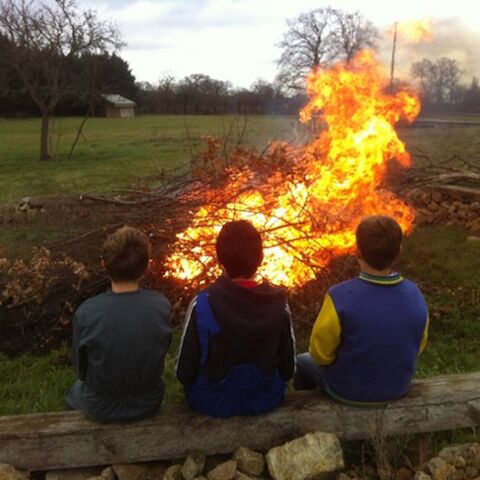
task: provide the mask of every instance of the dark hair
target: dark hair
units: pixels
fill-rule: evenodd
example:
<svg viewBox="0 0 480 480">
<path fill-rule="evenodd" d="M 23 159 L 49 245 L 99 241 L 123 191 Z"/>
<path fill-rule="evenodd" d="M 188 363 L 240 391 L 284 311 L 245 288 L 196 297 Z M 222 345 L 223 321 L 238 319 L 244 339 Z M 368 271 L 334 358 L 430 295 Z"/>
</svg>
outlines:
<svg viewBox="0 0 480 480">
<path fill-rule="evenodd" d="M 229 278 L 234 278 L 243 277 L 248 278 L 254 275 L 263 260 L 263 255 L 262 240 L 260 234 L 250 222 L 243 220 L 228 222 L 222 228 L 216 240 L 216 251 L 218 260 L 225 270 Z"/>
<path fill-rule="evenodd" d="M 391 217 L 380 215 L 375 215 L 367 217 L 361 221 L 356 230 L 356 239 L 357 247 L 362 257 L 368 265 L 378 270 L 382 270 L 391 266 L 400 253 L 403 236 L 402 230 L 399 224 Z"/>
<path fill-rule="evenodd" d="M 104 243 L 103 248 L 103 258 L 106 270 L 108 274 L 113 281 L 134 281 L 139 279 L 145 271 L 147 267 L 151 253 L 151 246 L 147 236 L 139 230 L 126 226 L 119 229 L 109 236 Z"/>
</svg>

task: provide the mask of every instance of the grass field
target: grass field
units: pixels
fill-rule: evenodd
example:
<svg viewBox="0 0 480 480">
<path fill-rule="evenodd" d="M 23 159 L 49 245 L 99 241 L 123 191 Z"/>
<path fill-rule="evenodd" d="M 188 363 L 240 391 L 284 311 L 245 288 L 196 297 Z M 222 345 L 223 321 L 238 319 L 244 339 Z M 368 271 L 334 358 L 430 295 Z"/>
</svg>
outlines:
<svg viewBox="0 0 480 480">
<path fill-rule="evenodd" d="M 242 129 L 244 117 L 194 116 L 141 116 L 130 119 L 91 118 L 86 125 L 83 133 L 87 141 L 80 140 L 72 158 L 67 157 L 81 118 L 63 118 L 56 121 L 52 128 L 54 144 L 59 134 L 58 159 L 45 162 L 38 161 L 40 119 L 0 120 L 0 204 L 15 203 L 25 196 L 78 194 L 84 192 L 104 193 L 141 184 L 155 185 L 160 170 L 180 168 L 188 163 L 191 149 L 199 146 L 202 135 L 209 134 L 223 136 L 229 131 L 233 122 L 233 137 L 238 136 Z M 248 118 L 244 137 L 246 142 L 263 148 L 270 141 L 276 139 L 292 139 L 293 128 L 297 123 L 293 117 L 270 117 L 258 116 Z"/>
<path fill-rule="evenodd" d="M 81 118 L 62 118 L 55 121 L 51 128 L 53 145 L 57 145 L 58 159 L 45 162 L 38 162 L 40 119 L 0 119 L 0 204 L 15 203 L 25 196 L 78 194 L 84 192 L 104 193 L 141 184 L 153 186 L 159 181 L 157 175 L 162 168 L 171 169 L 180 168 L 188 162 L 191 150 L 199 146 L 203 134 L 224 136 L 234 122 L 233 134 L 234 138 L 242 128 L 244 117 L 196 116 L 141 116 L 131 119 L 92 118 L 87 123 L 84 130 L 86 142 L 81 139 L 72 158 L 68 160 L 68 154 Z M 469 159 L 480 160 L 480 123 L 478 127 L 440 126 L 432 128 L 403 128 L 398 132 L 413 154 L 427 154 L 434 160 L 445 160 L 456 154 Z M 244 141 L 263 149 L 272 140 L 294 140 L 297 132 L 303 132 L 295 117 L 267 116 L 252 116 L 247 119 Z M 478 117 L 469 117 L 469 121 L 474 120 Z"/>
</svg>

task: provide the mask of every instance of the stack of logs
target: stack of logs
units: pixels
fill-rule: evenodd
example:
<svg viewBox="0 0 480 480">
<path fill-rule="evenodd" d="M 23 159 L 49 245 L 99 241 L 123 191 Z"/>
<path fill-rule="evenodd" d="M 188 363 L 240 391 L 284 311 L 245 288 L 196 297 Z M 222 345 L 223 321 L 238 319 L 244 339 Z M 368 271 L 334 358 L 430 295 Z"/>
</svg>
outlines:
<svg viewBox="0 0 480 480">
<path fill-rule="evenodd" d="M 480 236 L 480 190 L 471 188 L 451 185 L 440 185 L 420 188 L 412 190 L 407 195 L 409 200 L 416 209 L 416 218 L 418 224 L 424 224 L 450 226 L 457 226 L 466 229 L 471 235 Z"/>
</svg>

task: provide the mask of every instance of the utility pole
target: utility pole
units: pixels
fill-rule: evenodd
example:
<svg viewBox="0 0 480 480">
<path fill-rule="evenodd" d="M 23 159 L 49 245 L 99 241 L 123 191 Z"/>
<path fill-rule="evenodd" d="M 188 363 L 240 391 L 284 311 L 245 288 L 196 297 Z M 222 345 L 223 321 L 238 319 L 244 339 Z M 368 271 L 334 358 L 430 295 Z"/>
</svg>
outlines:
<svg viewBox="0 0 480 480">
<path fill-rule="evenodd" d="M 390 81 L 390 89 L 393 89 L 394 76 L 395 64 L 396 47 L 397 41 L 397 32 L 398 22 L 395 22 L 394 25 L 393 43 L 392 52 L 391 62 Z"/>
</svg>

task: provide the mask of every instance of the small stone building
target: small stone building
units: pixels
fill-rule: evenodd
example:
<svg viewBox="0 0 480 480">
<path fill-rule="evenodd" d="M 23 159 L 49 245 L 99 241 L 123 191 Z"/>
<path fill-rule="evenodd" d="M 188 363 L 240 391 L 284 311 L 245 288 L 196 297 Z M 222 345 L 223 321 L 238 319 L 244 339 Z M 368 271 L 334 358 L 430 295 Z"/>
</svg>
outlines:
<svg viewBox="0 0 480 480">
<path fill-rule="evenodd" d="M 104 104 L 102 110 L 103 116 L 109 117 L 113 117 L 130 118 L 135 116 L 135 108 L 136 104 L 135 102 L 117 94 L 101 94 L 104 100 Z"/>
</svg>

